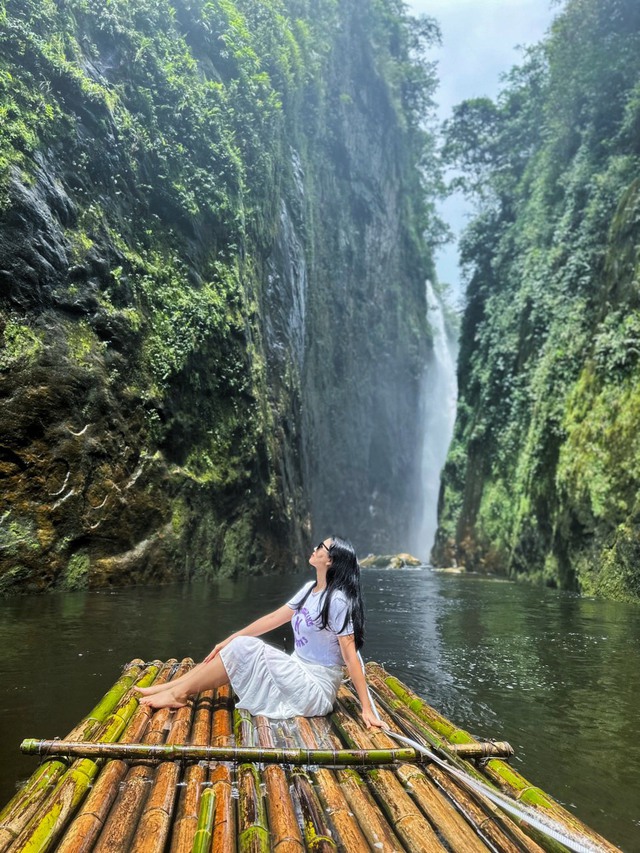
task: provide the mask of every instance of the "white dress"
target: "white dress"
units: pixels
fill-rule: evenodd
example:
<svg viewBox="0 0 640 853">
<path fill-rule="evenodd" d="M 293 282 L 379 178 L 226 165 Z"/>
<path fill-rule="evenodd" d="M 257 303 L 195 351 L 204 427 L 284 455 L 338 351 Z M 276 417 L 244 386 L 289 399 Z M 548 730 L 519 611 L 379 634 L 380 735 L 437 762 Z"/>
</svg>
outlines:
<svg viewBox="0 0 640 853">
<path fill-rule="evenodd" d="M 331 602 L 329 623 L 326 629 L 320 630 L 316 622 L 323 603 L 322 593 L 309 595 L 304 607 L 298 611 L 294 609 L 295 605 L 315 582 L 304 586 L 288 604 L 293 608 L 292 618 L 296 649 L 291 656 L 255 637 L 241 636 L 235 638 L 219 652 L 231 684 L 238 697 L 236 707 L 247 709 L 251 714 L 277 718 L 325 715 L 331 711 L 343 676 L 343 667 L 337 637 L 353 632 L 353 628 L 346 616 L 347 603 L 342 594 L 336 591 Z"/>
</svg>

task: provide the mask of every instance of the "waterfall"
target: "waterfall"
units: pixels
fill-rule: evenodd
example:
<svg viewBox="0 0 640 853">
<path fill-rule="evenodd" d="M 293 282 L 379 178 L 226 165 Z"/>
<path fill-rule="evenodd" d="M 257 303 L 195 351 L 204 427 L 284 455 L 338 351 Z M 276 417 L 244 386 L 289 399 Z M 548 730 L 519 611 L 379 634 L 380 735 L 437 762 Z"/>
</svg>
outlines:
<svg viewBox="0 0 640 853">
<path fill-rule="evenodd" d="M 433 288 L 431 281 L 426 281 L 427 314 L 433 337 L 433 356 L 425 371 L 423 383 L 421 405 L 423 428 L 423 443 L 421 461 L 422 506 L 420 516 L 417 520 L 412 549 L 416 556 L 427 562 L 434 542 L 437 525 L 437 510 L 441 471 L 445 462 L 453 431 L 456 413 L 457 391 L 456 363 L 457 357 L 457 343 L 447 330 L 442 301 Z"/>
</svg>

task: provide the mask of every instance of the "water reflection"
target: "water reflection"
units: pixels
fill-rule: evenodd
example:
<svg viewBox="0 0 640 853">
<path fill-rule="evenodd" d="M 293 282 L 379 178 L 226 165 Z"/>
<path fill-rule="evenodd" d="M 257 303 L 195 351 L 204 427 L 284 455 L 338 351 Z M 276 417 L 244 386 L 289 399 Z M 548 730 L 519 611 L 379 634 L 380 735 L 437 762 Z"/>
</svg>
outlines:
<svg viewBox="0 0 640 853">
<path fill-rule="evenodd" d="M 365 658 L 379 660 L 453 721 L 478 735 L 509 740 L 516 750 L 517 768 L 628 852 L 640 849 L 637 840 L 640 812 L 640 741 L 637 737 L 637 704 L 640 693 L 640 607 L 599 601 L 480 578 L 442 575 L 424 571 L 392 572 L 368 570 L 364 577 L 368 618 Z M 0 628 L 2 693 L 0 698 L 1 802 L 13 794 L 17 780 L 26 778 L 34 768 L 33 760 L 16 751 L 21 738 L 64 736 L 115 680 L 122 665 L 131 658 L 201 657 L 222 637 L 286 600 L 307 578 L 288 575 L 182 586 L 6 599 L 0 602 Z M 291 649 L 289 631 L 281 628 L 268 639 L 282 647 Z"/>
</svg>

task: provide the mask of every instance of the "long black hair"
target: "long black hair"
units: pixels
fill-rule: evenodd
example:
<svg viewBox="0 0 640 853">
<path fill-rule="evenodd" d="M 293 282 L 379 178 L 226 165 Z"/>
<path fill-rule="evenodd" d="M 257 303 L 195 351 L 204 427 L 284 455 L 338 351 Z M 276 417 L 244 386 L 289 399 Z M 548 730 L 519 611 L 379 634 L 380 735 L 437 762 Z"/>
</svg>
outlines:
<svg viewBox="0 0 640 853">
<path fill-rule="evenodd" d="M 331 559 L 331 563 L 327 571 L 326 580 L 327 584 L 323 594 L 323 600 L 319 616 L 319 629 L 326 629 L 328 625 L 331 601 L 335 591 L 340 590 L 347 600 L 348 607 L 344 622 L 339 631 L 344 630 L 350 618 L 353 624 L 355 645 L 358 651 L 362 646 L 364 641 L 364 609 L 360 581 L 360 568 L 354 547 L 349 541 L 337 536 L 332 536 L 328 552 Z M 313 583 L 296 606 L 297 611 L 301 609 L 311 592 Z"/>
</svg>

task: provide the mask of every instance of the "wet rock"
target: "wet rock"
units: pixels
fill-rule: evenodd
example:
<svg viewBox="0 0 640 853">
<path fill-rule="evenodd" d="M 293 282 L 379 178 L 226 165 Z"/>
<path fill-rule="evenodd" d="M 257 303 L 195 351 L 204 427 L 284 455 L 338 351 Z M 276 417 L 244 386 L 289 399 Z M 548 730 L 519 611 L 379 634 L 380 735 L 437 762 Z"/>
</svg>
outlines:
<svg viewBox="0 0 640 853">
<path fill-rule="evenodd" d="M 398 569 L 408 567 L 419 567 L 424 564 L 418 559 L 407 553 L 402 553 L 395 555 L 369 555 L 360 561 L 360 565 L 365 568 L 385 568 Z"/>
<path fill-rule="evenodd" d="M 360 8 L 347 5 L 327 62 L 320 58 L 322 102 L 311 106 L 302 90 L 239 102 L 209 101 L 214 87 L 198 90 L 220 137 L 219 152 L 197 122 L 184 126 L 192 109 L 187 92 L 212 74 L 216 90 L 240 81 L 235 63 L 217 56 L 209 40 L 193 45 L 193 73 L 150 62 L 153 81 L 141 102 L 127 38 L 114 39 L 92 7 L 82 11 L 82 42 L 75 41 L 77 24 L 61 6 L 55 27 L 69 26 L 70 66 L 53 71 L 37 45 L 49 43 L 49 17 L 25 11 L 16 33 L 34 29 L 33 38 L 7 45 L 7 61 L 51 104 L 51 125 L 30 135 L 0 191 L 0 488 L 0 591 L 69 589 L 288 568 L 309 545 L 312 525 L 388 551 L 401 546 L 415 488 L 416 398 L 425 353 L 424 300 L 425 255 L 411 218 L 413 151 L 405 150 L 406 126 L 376 60 Z M 193 34 L 203 29 L 195 11 L 180 11 L 189 21 L 155 21 L 163 46 L 182 24 Z M 266 121 L 254 140 L 240 139 L 241 109 Z M 185 103 L 175 113 L 165 99 L 182 73 Z M 187 153 L 173 160 L 171 141 L 179 138 Z M 147 35 L 150 57 L 157 51 L 152 27 Z M 291 102 L 268 115 L 267 104 Z M 225 139 L 236 139 L 227 158 Z M 271 164 L 262 175 L 255 163 Z M 206 180 L 192 181 L 198 168 Z"/>
</svg>

